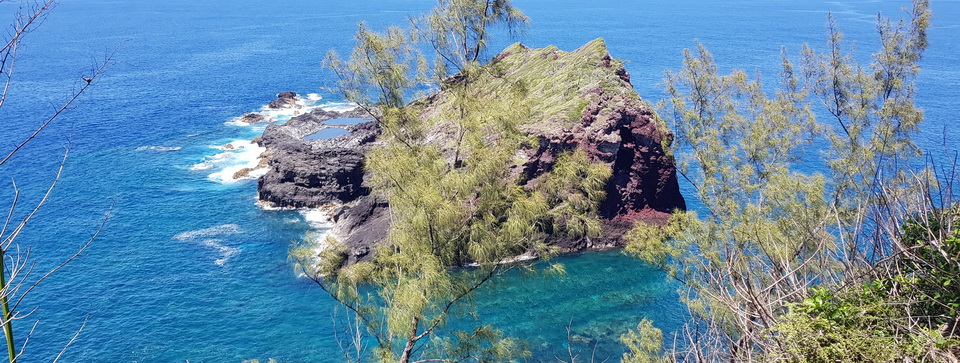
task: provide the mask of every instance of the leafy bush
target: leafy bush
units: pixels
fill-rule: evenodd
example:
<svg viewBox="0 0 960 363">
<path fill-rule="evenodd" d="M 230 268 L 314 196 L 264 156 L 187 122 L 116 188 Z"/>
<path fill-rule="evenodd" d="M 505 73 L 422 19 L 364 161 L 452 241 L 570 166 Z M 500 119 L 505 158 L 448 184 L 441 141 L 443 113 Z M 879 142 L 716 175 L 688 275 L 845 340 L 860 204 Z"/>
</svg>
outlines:
<svg viewBox="0 0 960 363">
<path fill-rule="evenodd" d="M 901 242 L 906 252 L 901 262 L 903 272 L 910 277 L 907 286 L 917 302 L 915 315 L 928 317 L 927 325 L 931 328 L 941 326 L 950 334 L 956 336 L 960 335 L 957 316 L 960 309 L 960 230 L 955 227 L 960 220 L 960 205 L 949 209 L 929 213 L 923 218 L 918 217 L 910 220 L 905 224 L 901 238 Z"/>
<path fill-rule="evenodd" d="M 931 340 L 896 327 L 890 322 L 900 320 L 906 316 L 903 306 L 888 300 L 890 284 L 875 281 L 853 291 L 834 293 L 822 287 L 813 288 L 810 297 L 790 306 L 790 311 L 782 317 L 773 332 L 777 340 L 783 347 L 780 359 L 786 358 L 793 361 L 808 362 L 879 362 L 917 360 L 922 359 Z"/>
<path fill-rule="evenodd" d="M 774 354 L 773 358 L 807 362 L 830 362 L 847 361 L 870 362 L 909 361 L 953 361 L 960 350 L 960 334 L 957 330 L 958 303 L 960 303 L 960 289 L 956 288 L 960 270 L 960 233 L 952 230 L 952 223 L 943 223 L 942 214 L 933 213 L 924 219 L 912 219 L 905 224 L 901 242 L 907 251 L 890 262 L 892 279 L 875 279 L 852 290 L 833 292 L 823 287 L 812 287 L 809 297 L 797 304 L 789 304 L 789 311 L 770 332 L 783 349 Z M 949 212 L 949 220 L 957 221 L 958 207 Z"/>
</svg>

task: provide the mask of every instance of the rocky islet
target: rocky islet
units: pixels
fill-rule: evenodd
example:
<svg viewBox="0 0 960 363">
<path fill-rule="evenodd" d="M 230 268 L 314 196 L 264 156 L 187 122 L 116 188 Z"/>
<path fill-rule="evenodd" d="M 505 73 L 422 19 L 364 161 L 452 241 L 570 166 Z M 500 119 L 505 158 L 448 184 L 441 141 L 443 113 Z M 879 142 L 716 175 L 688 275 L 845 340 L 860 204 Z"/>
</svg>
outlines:
<svg viewBox="0 0 960 363">
<path fill-rule="evenodd" d="M 673 135 L 635 91 L 623 63 L 611 57 L 602 40 L 597 39 L 572 52 L 563 52 L 554 47 L 532 49 L 516 43 L 496 56 L 490 61 L 502 70 L 501 76 L 521 80 L 529 86 L 528 98 L 533 117 L 521 128 L 538 141 L 535 146 L 523 149 L 512 174 L 527 188 L 533 188 L 542 176 L 548 174 L 560 153 L 575 149 L 584 150 L 592 162 L 609 165 L 612 174 L 605 187 L 607 195 L 600 208 L 604 229 L 603 238 L 572 240 L 547 239 L 567 251 L 620 246 L 622 234 L 636 222 L 661 223 L 675 210 L 683 210 L 686 206 L 679 189 L 674 161 L 670 147 Z M 389 205 L 383 197 L 371 193 L 365 181 L 364 157 L 375 144 L 380 131 L 376 123 L 355 121 L 341 126 L 334 119 L 370 119 L 369 115 L 359 110 L 340 112 L 315 109 L 281 124 L 268 125 L 256 142 L 267 150 L 264 154 L 268 170 L 258 181 L 258 196 L 262 203 L 275 207 L 329 209 L 334 226 L 330 234 L 349 249 L 348 263 L 364 259 L 385 236 L 389 226 Z M 440 92 L 420 100 L 425 117 L 442 106 L 444 95 Z M 295 107 L 298 95 L 284 91 L 268 106 Z M 327 128 L 344 128 L 348 133 L 334 137 L 310 140 L 306 137 Z M 444 126 L 438 123 L 430 132 L 436 133 L 432 139 L 442 143 Z"/>
</svg>

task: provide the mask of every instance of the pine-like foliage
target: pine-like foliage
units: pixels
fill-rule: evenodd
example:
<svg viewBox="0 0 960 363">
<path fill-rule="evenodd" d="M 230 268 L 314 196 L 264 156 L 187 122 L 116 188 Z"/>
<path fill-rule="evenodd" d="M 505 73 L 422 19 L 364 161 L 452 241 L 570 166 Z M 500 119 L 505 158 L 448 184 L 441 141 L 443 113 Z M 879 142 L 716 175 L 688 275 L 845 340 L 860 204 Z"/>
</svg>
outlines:
<svg viewBox="0 0 960 363">
<path fill-rule="evenodd" d="M 903 227 L 915 218 L 951 208 L 952 200 L 932 196 L 941 191 L 927 169 L 910 165 L 919 152 L 911 140 L 923 117 L 914 103 L 918 63 L 926 46 L 930 14 L 927 0 L 915 0 L 908 21 L 895 22 L 878 16 L 880 47 L 869 65 L 862 65 L 844 47 L 842 36 L 831 18 L 828 24 L 829 38 L 825 52 L 804 45 L 798 68 L 783 51 L 779 86 L 765 86 L 740 71 L 721 76 L 710 53 L 702 46 L 684 53 L 684 67 L 665 78 L 669 100 L 663 113 L 677 134 L 679 171 L 693 184 L 706 213 L 677 213 L 666 227 L 639 225 L 628 235 L 628 251 L 663 268 L 683 285 L 682 295 L 691 312 L 691 322 L 681 334 L 679 350 L 671 352 L 675 358 L 702 361 L 733 360 L 788 360 L 805 361 L 918 359 L 942 360 L 956 353 L 939 344 L 945 335 L 958 336 L 948 325 L 929 324 L 931 317 L 916 314 L 923 303 L 902 283 L 914 277 L 900 262 L 918 253 L 903 239 Z M 818 322 L 820 312 L 796 308 L 818 298 L 848 307 L 844 323 Z M 794 164 L 820 165 L 821 172 L 798 172 Z M 862 293 L 861 286 L 886 286 L 882 292 Z M 843 345 L 820 347 L 832 340 L 842 341 Z M 946 257 L 950 264 L 960 264 L 960 257 Z"/>
<path fill-rule="evenodd" d="M 347 61 L 331 53 L 325 64 L 341 78 L 339 86 L 347 100 L 357 103 L 374 117 L 382 129 L 382 136 L 365 161 L 372 192 L 384 196 L 390 204 L 391 223 L 386 239 L 376 248 L 373 260 L 342 267 L 344 248 L 331 241 L 309 274 L 351 313 L 348 337 L 343 338 L 347 360 L 359 360 L 374 357 L 384 362 L 443 361 L 500 361 L 519 358 L 528 353 L 521 344 L 478 320 L 470 331 L 448 331 L 444 325 L 452 315 L 466 312 L 475 291 L 515 266 L 511 261 L 520 254 L 551 255 L 554 251 L 543 243 L 547 233 L 585 239 L 599 235 L 598 207 L 609 172 L 608 166 L 591 164 L 582 150 L 563 154 L 537 187 L 525 188 L 519 184 L 518 150 L 536 143 L 519 128 L 533 118 L 526 82 L 523 78 L 507 77 L 503 63 L 482 64 L 491 27 L 499 26 L 516 33 L 528 22 L 525 16 L 504 0 L 441 0 L 431 13 L 413 20 L 409 31 L 391 27 L 386 33 L 374 33 L 361 24 L 357 33 L 357 44 Z"/>
</svg>

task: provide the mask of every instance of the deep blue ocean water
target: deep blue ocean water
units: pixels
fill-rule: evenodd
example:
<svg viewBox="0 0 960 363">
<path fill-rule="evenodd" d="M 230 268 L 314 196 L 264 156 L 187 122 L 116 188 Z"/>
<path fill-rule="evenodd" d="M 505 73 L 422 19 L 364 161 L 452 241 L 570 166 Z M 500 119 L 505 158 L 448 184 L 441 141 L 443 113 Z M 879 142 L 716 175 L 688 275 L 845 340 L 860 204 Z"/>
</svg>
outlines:
<svg viewBox="0 0 960 363">
<path fill-rule="evenodd" d="M 17 326 L 20 342 L 36 318 L 40 319 L 24 362 L 49 362 L 88 317 L 85 328 L 63 357 L 66 362 L 233 362 L 274 357 L 283 362 L 341 361 L 332 332 L 333 302 L 321 290 L 296 275 L 286 253 L 312 226 L 296 211 L 267 211 L 255 207 L 256 182 L 223 183 L 218 173 L 236 167 L 236 157 L 256 150 L 227 151 L 220 146 L 256 137 L 259 129 L 228 124 L 234 117 L 256 110 L 283 90 L 326 97 L 318 103 L 338 101 L 322 88 L 332 86 L 331 75 L 319 67 L 328 48 L 346 53 L 359 20 L 379 29 L 430 8 L 431 1 L 230 1 L 64 0 L 38 29 L 26 37 L 10 97 L 1 114 L 0 150 L 9 150 L 76 87 L 95 64 L 120 44 L 108 71 L 76 105 L 0 171 L 0 209 L 7 210 L 13 177 L 24 194 L 22 206 L 38 200 L 51 180 L 67 143 L 71 147 L 63 177 L 50 199 L 18 242 L 31 249 L 40 270 L 56 265 L 89 238 L 108 209 L 112 215 L 103 233 L 83 256 L 36 289 L 26 304 L 41 308 Z M 841 28 L 865 56 L 876 47 L 875 13 L 897 14 L 904 1 L 631 1 L 515 0 L 533 21 L 520 40 L 533 48 L 554 44 L 567 51 L 603 36 L 613 56 L 626 60 L 636 90 L 649 101 L 660 100 L 663 69 L 679 67 L 681 50 L 704 42 L 722 67 L 759 71 L 774 80 L 781 44 L 797 55 L 801 43 L 824 44 L 826 11 L 834 11 Z M 646 316 L 667 332 L 676 328 L 683 311 L 672 285 L 657 271 L 616 251 L 562 257 L 569 273 L 562 277 L 510 276 L 476 298 L 483 318 L 529 343 L 538 359 L 564 353 L 568 322 L 586 355 L 597 345 L 598 357 L 620 357 L 616 337 Z M 928 119 L 920 144 L 936 152 L 956 150 L 960 45 L 960 1 L 933 0 L 934 19 L 919 85 L 919 102 Z M 0 21 L 7 25 L 16 3 L 0 2 Z M 490 47 L 495 51 L 514 41 L 501 36 Z"/>
</svg>

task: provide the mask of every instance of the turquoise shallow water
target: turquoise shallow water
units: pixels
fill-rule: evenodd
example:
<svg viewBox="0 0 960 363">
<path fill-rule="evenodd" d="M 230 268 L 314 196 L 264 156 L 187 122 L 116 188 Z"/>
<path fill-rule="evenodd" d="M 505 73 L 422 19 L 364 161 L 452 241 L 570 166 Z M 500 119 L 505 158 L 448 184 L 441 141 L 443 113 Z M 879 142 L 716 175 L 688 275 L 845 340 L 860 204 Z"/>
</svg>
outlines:
<svg viewBox="0 0 960 363">
<path fill-rule="evenodd" d="M 263 2 L 247 0 L 215 2 L 123 0 L 64 1 L 25 43 L 11 97 L 4 108 L 0 150 L 6 150 L 81 81 L 93 63 L 120 44 L 109 72 L 77 105 L 0 172 L 0 210 L 9 207 L 11 177 L 24 190 L 24 204 L 38 200 L 68 143 L 72 149 L 62 178 L 50 201 L 20 239 L 43 268 L 57 264 L 92 234 L 107 209 L 113 214 L 103 234 L 85 254 L 39 288 L 27 303 L 42 306 L 31 318 L 40 319 L 24 362 L 49 362 L 89 315 L 85 329 L 63 358 L 69 362 L 236 362 L 243 359 L 275 357 L 282 362 L 339 361 L 339 349 L 332 335 L 333 302 L 312 284 L 297 277 L 286 257 L 289 247 L 311 227 L 303 215 L 292 211 L 265 211 L 254 206 L 255 182 L 222 183 L 222 176 L 237 168 L 241 156 L 257 151 L 240 141 L 257 136 L 259 129 L 226 124 L 243 113 L 257 110 L 281 90 L 318 94 L 336 102 L 324 89 L 332 80 L 319 66 L 326 49 L 348 50 L 358 20 L 379 28 L 431 7 L 431 1 L 334 2 L 320 1 Z M 877 11 L 897 13 L 902 1 L 573 1 L 515 1 L 532 19 L 532 27 L 519 39 L 534 48 L 552 44 L 569 51 L 596 37 L 604 37 L 613 56 L 625 59 L 637 91 L 651 101 L 659 100 L 662 69 L 679 67 L 681 50 L 698 39 L 707 45 L 723 68 L 738 67 L 775 75 L 781 43 L 797 54 L 800 43 L 823 44 L 826 11 L 835 11 L 840 25 L 862 50 L 875 48 L 873 20 Z M 565 277 L 542 278 L 510 276 L 476 298 L 481 316 L 530 344 L 540 360 L 565 351 L 566 325 L 571 322 L 580 349 L 597 349 L 599 357 L 619 356 L 621 348 L 611 340 L 646 316 L 667 332 L 676 328 L 682 311 L 674 289 L 658 272 L 616 251 L 561 257 L 569 272 Z M 928 121 L 920 142 L 930 150 L 956 149 L 956 117 L 960 72 L 955 66 L 960 45 L 960 2 L 940 0 L 932 4 L 936 15 L 919 88 Z M 6 20 L 16 4 L 0 3 L 0 19 Z M 513 41 L 500 37 L 490 48 L 499 49 Z M 234 152 L 219 147 L 228 143 L 248 147 Z M 19 332 L 30 328 L 28 321 L 19 321 Z"/>
</svg>

